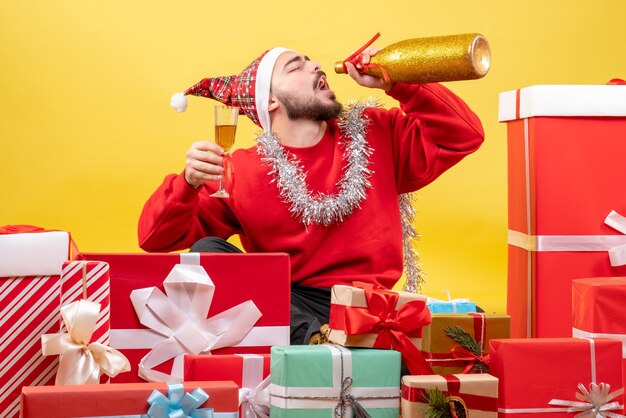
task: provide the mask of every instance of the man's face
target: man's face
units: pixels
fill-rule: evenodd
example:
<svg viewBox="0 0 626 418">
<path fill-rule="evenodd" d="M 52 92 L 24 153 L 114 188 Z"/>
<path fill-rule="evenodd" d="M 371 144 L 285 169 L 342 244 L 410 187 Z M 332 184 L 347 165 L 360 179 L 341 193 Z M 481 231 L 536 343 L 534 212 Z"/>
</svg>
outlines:
<svg viewBox="0 0 626 418">
<path fill-rule="evenodd" d="M 324 72 L 320 70 L 320 64 L 310 60 L 306 56 L 289 51 L 282 54 L 275 63 L 272 78 L 272 93 L 285 108 L 288 116 L 291 120 L 304 119 L 322 121 L 338 117 L 342 110 L 342 106 L 336 99 L 334 92 L 330 89 Z"/>
</svg>

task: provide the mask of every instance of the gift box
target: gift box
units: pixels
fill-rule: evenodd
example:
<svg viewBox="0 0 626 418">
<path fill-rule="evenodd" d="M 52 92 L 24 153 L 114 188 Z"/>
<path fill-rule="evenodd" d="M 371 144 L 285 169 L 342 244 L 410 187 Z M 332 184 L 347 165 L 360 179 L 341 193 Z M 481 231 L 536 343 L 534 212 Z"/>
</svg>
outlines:
<svg viewBox="0 0 626 418">
<path fill-rule="evenodd" d="M 595 406 L 602 409 L 604 413 L 622 413 L 622 395 L 617 396 L 613 393 L 622 387 L 621 353 L 622 349 L 619 341 L 606 339 L 550 338 L 527 339 L 491 340 L 491 373 L 499 379 L 498 408 L 500 417 L 517 416 L 521 413 L 531 413 L 536 417 L 556 418 L 573 416 L 566 411 L 578 403 L 580 408 L 573 411 L 582 413 L 586 411 L 590 416 L 596 416 L 591 410 Z"/>
<path fill-rule="evenodd" d="M 422 342 L 422 353 L 436 374 L 445 374 L 487 372 L 489 368 L 489 341 L 492 339 L 509 337 L 510 316 L 506 315 L 494 314 L 472 313 L 468 314 L 432 314 L 432 323 L 424 328 Z M 454 336 L 463 336 L 476 347 L 467 346 L 450 335 L 450 330 L 456 331 Z"/>
<path fill-rule="evenodd" d="M 357 348 L 351 349 L 336 345 L 327 344 L 308 346 L 281 346 L 273 347 L 271 357 L 271 418 L 296 417 L 312 417 L 353 416 L 351 408 L 364 408 L 372 418 L 398 418 L 399 411 L 400 354 L 393 350 L 361 349 Z"/>
<path fill-rule="evenodd" d="M 440 402 L 444 402 L 443 406 L 449 409 L 450 400 L 456 409 L 448 416 L 469 416 L 473 418 L 497 418 L 498 379 L 488 374 L 458 374 L 450 375 L 402 376 L 402 389 L 401 409 L 403 418 L 425 418 L 429 405 L 436 407 L 441 407 Z M 431 395 L 433 390 L 438 390 L 444 396 L 437 401 L 437 397 Z"/>
<path fill-rule="evenodd" d="M 31 225 L 7 225 L 0 227 L 0 277 L 23 276 L 35 276 L 60 275 L 63 262 L 70 259 L 70 249 L 76 249 L 69 233 L 64 231 L 53 231 Z"/>
<path fill-rule="evenodd" d="M 473 302 L 466 298 L 461 298 L 445 300 L 439 300 L 434 298 L 428 297 L 427 300 L 427 306 L 431 313 L 431 314 L 440 313 L 473 313 L 477 311 L 475 302 Z"/>
<path fill-rule="evenodd" d="M 253 354 L 238 354 L 236 355 L 185 355 L 184 381 L 203 380 L 230 380 L 235 382 L 239 388 L 240 418 L 252 418 L 263 417 L 257 411 L 269 416 L 269 392 L 270 354 L 261 355 Z"/>
<path fill-rule="evenodd" d="M 543 85 L 505 92 L 500 94 L 499 121 L 507 123 L 508 151 L 508 223 L 509 229 L 507 310 L 511 317 L 511 336 L 516 337 L 568 337 L 571 333 L 571 281 L 577 277 L 626 276 L 626 267 L 612 264 L 607 252 L 626 243 L 626 227 L 606 218 L 614 211 L 626 216 L 626 202 L 616 190 L 617 183 L 626 177 L 626 168 L 622 156 L 626 150 L 626 143 L 622 139 L 626 133 L 626 87 L 617 85 Z"/>
<path fill-rule="evenodd" d="M 34 387 L 24 387 L 21 398 L 21 409 L 20 418 L 36 418 L 45 417 L 50 418 L 109 417 L 122 418 L 128 416 L 129 418 L 143 416 L 152 408 L 150 417 L 167 417 L 169 411 L 175 416 L 210 416 L 216 418 L 237 418 L 237 386 L 232 382 L 211 382 L 199 381 L 180 384 L 152 383 L 135 383 L 103 385 L 81 385 Z M 213 409 L 214 415 L 192 415 L 206 408 Z M 203 396 L 202 391 L 209 396 Z"/>
<path fill-rule="evenodd" d="M 85 299 L 98 303 L 100 306 L 100 313 L 97 322 L 97 326 L 92 335 L 91 341 L 100 343 L 109 346 L 110 322 L 109 266 L 106 262 L 94 261 L 66 261 L 62 266 L 62 272 L 60 282 L 61 302 L 61 306 L 65 306 L 78 300 Z M 68 332 L 62 320 L 61 323 L 61 332 Z"/>
<path fill-rule="evenodd" d="M 287 254 L 216 254 L 182 253 L 178 254 L 78 254 L 77 259 L 105 261 L 110 265 L 111 293 L 111 347 L 120 350 L 129 360 L 133 369 L 114 378 L 112 382 L 138 382 L 143 380 L 165 380 L 182 378 L 184 354 L 201 354 L 209 351 L 213 354 L 253 353 L 258 354 L 269 353 L 271 345 L 289 344 L 290 281 L 289 258 Z"/>
<path fill-rule="evenodd" d="M 19 410 L 19 396 L 22 386 L 53 384 L 58 361 L 57 357 L 46 357 L 42 355 L 40 338 L 42 334 L 58 332 L 60 323 L 59 307 L 60 277 L 63 262 L 68 260 L 71 242 L 69 233 L 61 231 L 46 231 L 41 228 L 26 226 L 8 226 L 0 228 L 0 277 L 0 308 L 0 397 L 0 410 L 4 417 L 17 417 Z"/>
<path fill-rule="evenodd" d="M 595 338 L 612 338 L 622 342 L 622 355 L 624 386 L 626 387 L 626 341 L 626 291 L 626 277 L 599 277 L 598 278 L 576 279 L 572 282 L 573 327 L 572 332 L 572 337 Z"/>
<path fill-rule="evenodd" d="M 426 297 L 415 293 L 393 291 L 375 288 L 370 284 L 355 282 L 354 286 L 336 285 L 332 287 L 329 321 L 330 332 L 328 338 L 330 342 L 344 346 L 389 349 L 393 348 L 401 352 L 403 361 L 412 374 L 431 374 L 432 372 L 420 352 L 422 328 L 430 323 L 430 312 L 426 306 Z"/>
</svg>

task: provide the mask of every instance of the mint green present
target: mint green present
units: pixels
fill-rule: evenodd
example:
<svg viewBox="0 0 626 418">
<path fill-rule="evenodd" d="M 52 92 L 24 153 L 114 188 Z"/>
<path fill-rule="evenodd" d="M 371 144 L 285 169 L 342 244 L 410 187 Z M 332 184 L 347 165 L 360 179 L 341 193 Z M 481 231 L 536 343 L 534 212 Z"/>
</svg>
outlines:
<svg viewBox="0 0 626 418">
<path fill-rule="evenodd" d="M 313 418 L 359 417 L 363 409 L 373 418 L 399 418 L 400 374 L 401 355 L 398 351 L 360 348 L 350 348 L 329 344 L 319 345 L 289 346 L 273 346 L 271 352 L 270 392 L 271 400 L 270 417 L 275 418 L 306 417 Z"/>
</svg>

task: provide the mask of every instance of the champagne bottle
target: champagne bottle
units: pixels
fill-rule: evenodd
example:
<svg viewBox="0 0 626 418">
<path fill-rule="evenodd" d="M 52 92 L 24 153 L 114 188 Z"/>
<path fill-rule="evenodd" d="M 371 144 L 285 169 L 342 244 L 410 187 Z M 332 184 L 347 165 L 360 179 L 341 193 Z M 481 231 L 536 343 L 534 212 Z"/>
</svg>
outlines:
<svg viewBox="0 0 626 418">
<path fill-rule="evenodd" d="M 489 45 L 486 39 L 483 35 L 475 33 L 421 38 L 410 39 L 398 42 L 381 49 L 377 54 L 371 57 L 370 64 L 365 65 L 359 72 L 389 79 L 394 82 L 411 83 L 424 83 L 479 79 L 486 75 L 489 70 L 491 62 L 491 55 Z M 336 73 L 347 73 L 343 60 L 335 64 L 334 68 Z"/>
</svg>

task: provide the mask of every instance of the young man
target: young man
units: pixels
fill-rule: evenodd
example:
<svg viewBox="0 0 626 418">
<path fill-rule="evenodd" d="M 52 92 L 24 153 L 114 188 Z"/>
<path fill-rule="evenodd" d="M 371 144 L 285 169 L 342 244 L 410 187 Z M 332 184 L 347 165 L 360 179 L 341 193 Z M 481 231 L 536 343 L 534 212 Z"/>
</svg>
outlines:
<svg viewBox="0 0 626 418">
<path fill-rule="evenodd" d="M 223 150 L 211 141 L 195 142 L 187 153 L 184 173 L 168 175 L 146 204 L 139 220 L 139 244 L 146 251 L 170 251 L 188 248 L 200 240 L 191 250 L 212 251 L 216 245 L 201 238 L 209 236 L 224 239 L 238 233 L 246 252 L 285 252 L 290 254 L 292 270 L 292 344 L 308 343 L 328 320 L 331 287 L 335 284 L 351 284 L 356 280 L 392 287 L 402 275 L 407 226 L 401 220 L 401 195 L 421 189 L 482 144 L 483 132 L 480 121 L 461 99 L 439 84 L 417 85 L 394 84 L 379 78 L 361 74 L 350 62 L 346 63 L 348 74 L 361 86 L 381 89 L 400 103 L 400 107 L 387 110 L 360 103 L 343 111 L 318 64 L 299 53 L 281 48 L 268 51 L 235 76 L 205 79 L 183 93 L 212 98 L 237 107 L 264 130 L 253 148 L 233 152 L 234 180 L 234 197 L 230 199 L 210 198 L 223 174 Z M 362 64 L 366 64 L 375 50 L 363 52 Z M 217 246 L 223 248 L 230 245 L 219 240 Z M 186 103 L 178 103 L 179 110 L 184 110 Z"/>
</svg>

